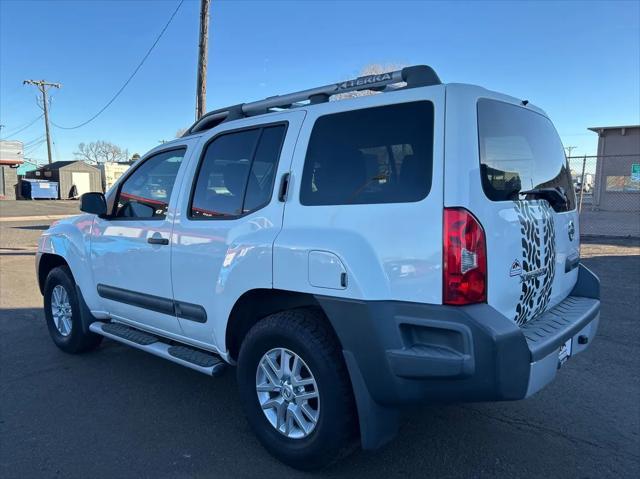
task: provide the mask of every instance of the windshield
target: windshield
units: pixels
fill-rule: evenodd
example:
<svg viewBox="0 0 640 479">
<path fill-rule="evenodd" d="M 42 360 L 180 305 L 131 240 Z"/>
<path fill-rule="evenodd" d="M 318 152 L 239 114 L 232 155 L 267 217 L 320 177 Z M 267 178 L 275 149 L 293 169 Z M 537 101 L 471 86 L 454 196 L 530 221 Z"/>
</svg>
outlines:
<svg viewBox="0 0 640 479">
<path fill-rule="evenodd" d="M 554 188 L 562 188 L 568 203 L 562 210 L 571 210 L 575 208 L 575 194 L 562 144 L 550 120 L 542 115 L 518 106 L 493 100 L 484 99 L 478 101 L 479 151 L 480 155 L 482 186 L 487 197 L 494 201 L 505 201 L 522 199 L 519 193 L 531 190 Z"/>
</svg>

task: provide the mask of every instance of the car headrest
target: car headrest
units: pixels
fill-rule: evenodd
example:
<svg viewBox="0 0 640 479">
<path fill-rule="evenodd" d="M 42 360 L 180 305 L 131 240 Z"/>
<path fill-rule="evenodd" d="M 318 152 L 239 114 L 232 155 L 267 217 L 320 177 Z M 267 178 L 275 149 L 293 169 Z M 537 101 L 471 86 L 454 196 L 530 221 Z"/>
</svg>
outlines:
<svg viewBox="0 0 640 479">
<path fill-rule="evenodd" d="M 236 163 L 227 164 L 222 170 L 225 186 L 233 196 L 243 195 L 248 173 L 249 173 L 249 163 Z"/>
<path fill-rule="evenodd" d="M 329 202 L 341 203 L 348 200 L 353 193 L 366 182 L 366 165 L 364 155 L 358 149 L 349 149 L 320 159 L 314 174 L 314 182 L 317 189 L 317 196 Z"/>
</svg>

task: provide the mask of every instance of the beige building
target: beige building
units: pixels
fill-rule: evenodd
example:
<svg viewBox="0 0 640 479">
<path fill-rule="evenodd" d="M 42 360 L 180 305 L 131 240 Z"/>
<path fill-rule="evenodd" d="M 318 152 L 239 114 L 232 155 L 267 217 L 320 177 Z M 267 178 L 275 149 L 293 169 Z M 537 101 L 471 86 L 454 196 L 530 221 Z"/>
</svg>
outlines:
<svg viewBox="0 0 640 479">
<path fill-rule="evenodd" d="M 108 162 L 104 163 L 100 163 L 97 167 L 101 170 L 102 180 L 102 185 L 104 192 L 108 191 L 115 183 L 129 168 L 131 164 L 127 162 L 126 163 L 112 162 Z"/>
<path fill-rule="evenodd" d="M 640 124 L 631 126 L 593 127 L 588 129 L 595 132 L 599 135 L 593 205 L 594 209 L 609 211 L 640 211 Z"/>
<path fill-rule="evenodd" d="M 19 141 L 3 140 L 0 143 L 0 199 L 15 199 L 16 197 L 18 180 L 17 175 L 17 169 L 23 162 L 23 143 Z"/>
</svg>

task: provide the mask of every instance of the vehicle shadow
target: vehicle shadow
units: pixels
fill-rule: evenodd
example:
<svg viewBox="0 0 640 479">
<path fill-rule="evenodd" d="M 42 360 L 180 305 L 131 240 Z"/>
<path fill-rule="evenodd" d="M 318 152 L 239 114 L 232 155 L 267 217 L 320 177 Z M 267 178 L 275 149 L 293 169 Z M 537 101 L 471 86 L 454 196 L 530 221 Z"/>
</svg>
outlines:
<svg viewBox="0 0 640 479">
<path fill-rule="evenodd" d="M 555 382 L 533 397 L 521 402 L 426 406 L 405 412 L 397 439 L 376 452 L 357 451 L 329 468 L 312 473 L 296 472 L 273 459 L 260 445 L 245 420 L 239 402 L 233 368 L 214 379 L 105 339 L 96 352 L 75 356 L 62 353 L 50 341 L 40 308 L 0 309 L 0 385 L 2 430 L 0 476 L 7 477 L 51 476 L 54 472 L 67 477 L 132 477 L 138 475 L 160 477 L 211 477 L 214 470 L 217 477 L 368 477 L 637 477 L 640 472 L 637 403 L 640 392 L 638 345 L 640 255 L 592 256 L 583 261 L 600 276 L 602 284 L 602 311 L 599 334 L 589 351 L 570 360 L 559 372 Z"/>
<path fill-rule="evenodd" d="M 14 229 L 29 230 L 46 230 L 51 226 L 47 225 L 24 225 L 20 226 L 15 226 L 11 227 Z"/>
</svg>

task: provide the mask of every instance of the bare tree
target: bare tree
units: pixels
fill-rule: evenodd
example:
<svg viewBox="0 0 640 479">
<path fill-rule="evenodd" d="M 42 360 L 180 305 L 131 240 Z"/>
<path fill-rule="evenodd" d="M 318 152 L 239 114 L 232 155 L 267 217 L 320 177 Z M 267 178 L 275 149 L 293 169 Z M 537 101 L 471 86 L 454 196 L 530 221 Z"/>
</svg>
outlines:
<svg viewBox="0 0 640 479">
<path fill-rule="evenodd" d="M 369 64 L 362 68 L 358 76 L 377 75 L 402 69 L 406 65 L 398 64 Z M 372 90 L 360 90 L 351 92 L 341 93 L 332 96 L 330 100 L 332 101 L 358 97 L 371 95 L 380 93 Z M 404 86 L 404 83 L 399 83 L 398 86 Z"/>
<path fill-rule="evenodd" d="M 129 151 L 107 141 L 99 140 L 88 144 L 82 143 L 78 144 L 78 151 L 73 152 L 77 159 L 85 161 L 89 163 L 101 163 L 108 162 L 129 161 Z"/>
<path fill-rule="evenodd" d="M 180 138 L 181 137 L 187 132 L 188 128 L 181 128 L 177 130 L 175 136 L 176 138 Z"/>
</svg>

